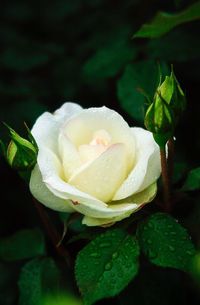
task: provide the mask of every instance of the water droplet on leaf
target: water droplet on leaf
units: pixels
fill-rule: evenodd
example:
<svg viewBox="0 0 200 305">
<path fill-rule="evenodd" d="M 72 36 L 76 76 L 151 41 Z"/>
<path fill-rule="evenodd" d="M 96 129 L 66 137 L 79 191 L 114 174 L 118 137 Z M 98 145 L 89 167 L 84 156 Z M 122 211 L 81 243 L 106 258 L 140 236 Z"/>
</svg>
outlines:
<svg viewBox="0 0 200 305">
<path fill-rule="evenodd" d="M 112 256 L 113 260 L 114 259 L 118 257 L 118 253 L 116 252 L 114 252 Z"/>
<path fill-rule="evenodd" d="M 107 263 L 105 266 L 105 270 L 107 271 L 111 270 L 112 266 L 112 264 L 111 263 Z"/>
</svg>

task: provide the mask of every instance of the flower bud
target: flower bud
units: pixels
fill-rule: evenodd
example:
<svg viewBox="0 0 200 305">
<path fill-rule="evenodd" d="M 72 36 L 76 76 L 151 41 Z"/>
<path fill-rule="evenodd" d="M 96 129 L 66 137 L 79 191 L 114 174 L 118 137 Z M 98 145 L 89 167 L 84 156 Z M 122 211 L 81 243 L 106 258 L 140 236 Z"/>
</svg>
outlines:
<svg viewBox="0 0 200 305">
<path fill-rule="evenodd" d="M 175 125 L 177 123 L 180 116 L 185 109 L 186 107 L 186 100 L 185 95 L 182 89 L 181 88 L 179 83 L 172 69 L 171 74 L 170 76 L 166 76 L 164 81 L 158 88 L 156 92 L 155 97 L 155 99 L 157 95 L 160 95 L 163 99 L 169 106 L 171 111 L 173 112 L 174 117 L 174 121 Z"/>
<path fill-rule="evenodd" d="M 24 170 L 32 168 L 35 165 L 37 157 L 37 148 L 34 144 L 33 141 L 25 140 L 27 139 L 23 138 L 18 134 L 11 128 L 7 126 L 9 130 L 11 139 L 7 149 L 6 156 L 8 162 L 10 166 L 18 170 Z M 28 138 L 31 138 L 30 134 Z"/>
<path fill-rule="evenodd" d="M 173 120 L 173 114 L 170 109 L 169 105 L 163 100 L 161 96 L 157 95 L 156 99 L 154 101 L 149 107 L 147 110 L 145 117 L 145 124 L 146 128 L 154 134 L 162 134 L 166 135 L 167 134 L 171 135 L 173 132 L 174 127 Z"/>
<path fill-rule="evenodd" d="M 174 74 L 173 69 L 170 76 L 171 80 L 172 78 L 173 86 L 173 94 L 169 103 L 170 106 L 174 113 L 174 114 L 176 121 L 178 120 L 181 114 L 182 114 L 186 107 L 186 98 L 184 93 L 180 86 L 180 85 L 175 75 Z"/>
<path fill-rule="evenodd" d="M 172 69 L 170 76 L 166 76 L 164 80 L 158 87 L 154 95 L 153 101 L 148 108 L 146 112 L 145 119 L 144 123 L 147 129 L 152 132 L 157 143 L 161 146 L 165 145 L 169 138 L 173 136 L 174 128 L 177 123 L 179 118 L 186 106 L 186 101 L 185 96 L 176 78 Z"/>
</svg>

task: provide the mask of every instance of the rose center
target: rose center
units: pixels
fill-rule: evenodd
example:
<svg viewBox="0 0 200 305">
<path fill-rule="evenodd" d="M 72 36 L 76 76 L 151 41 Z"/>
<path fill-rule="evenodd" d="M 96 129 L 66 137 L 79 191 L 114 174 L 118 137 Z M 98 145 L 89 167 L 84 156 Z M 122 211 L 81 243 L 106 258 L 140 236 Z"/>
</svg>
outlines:
<svg viewBox="0 0 200 305">
<path fill-rule="evenodd" d="M 78 149 L 81 160 L 84 163 L 91 161 L 95 159 L 99 156 L 105 151 L 107 150 L 107 149 L 111 144 L 111 138 L 109 134 L 106 130 L 102 129 L 93 133 L 92 140 L 88 143 L 90 144 L 84 144 L 79 146 Z"/>
</svg>

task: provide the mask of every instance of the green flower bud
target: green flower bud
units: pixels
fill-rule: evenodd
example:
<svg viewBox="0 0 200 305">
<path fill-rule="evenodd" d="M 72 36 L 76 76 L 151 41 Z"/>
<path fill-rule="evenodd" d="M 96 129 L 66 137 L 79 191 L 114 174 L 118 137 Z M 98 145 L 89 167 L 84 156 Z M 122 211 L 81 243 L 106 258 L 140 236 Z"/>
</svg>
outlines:
<svg viewBox="0 0 200 305">
<path fill-rule="evenodd" d="M 8 162 L 10 166 L 18 170 L 24 170 L 33 168 L 36 162 L 38 149 L 37 148 L 34 141 L 30 141 L 23 138 L 18 134 L 11 128 L 7 126 L 9 130 L 11 139 L 7 149 L 6 156 Z M 28 137 L 32 139 L 32 135 L 28 135 L 30 136 Z"/>
<path fill-rule="evenodd" d="M 177 123 L 179 118 L 186 106 L 186 101 L 185 96 L 176 78 L 172 69 L 170 76 L 166 76 L 164 80 L 158 87 L 154 95 L 153 101 L 148 108 L 146 112 L 145 119 L 144 123 L 147 129 L 153 133 L 154 138 L 159 145 L 160 146 L 164 146 L 169 138 L 173 136 L 174 128 Z"/>
<path fill-rule="evenodd" d="M 162 97 L 165 102 L 169 105 L 170 109 L 173 113 L 174 117 L 174 121 L 175 125 L 177 123 L 180 116 L 185 109 L 186 107 L 186 98 L 184 93 L 180 86 L 180 85 L 172 69 L 171 75 L 170 76 L 166 76 L 164 81 L 158 88 L 155 95 L 155 99 L 159 94 Z"/>
<path fill-rule="evenodd" d="M 184 93 L 180 86 L 180 85 L 173 71 L 173 69 L 170 76 L 171 80 L 172 78 L 173 84 L 173 94 L 169 103 L 170 106 L 174 113 L 176 120 L 178 120 L 181 114 L 182 114 L 186 107 L 186 98 Z"/>
<path fill-rule="evenodd" d="M 145 124 L 146 128 L 154 134 L 167 134 L 171 135 L 172 134 L 174 129 L 173 118 L 173 114 L 170 109 L 169 105 L 163 100 L 161 96 L 157 95 L 154 101 L 149 107 L 146 112 L 144 124 Z"/>
</svg>

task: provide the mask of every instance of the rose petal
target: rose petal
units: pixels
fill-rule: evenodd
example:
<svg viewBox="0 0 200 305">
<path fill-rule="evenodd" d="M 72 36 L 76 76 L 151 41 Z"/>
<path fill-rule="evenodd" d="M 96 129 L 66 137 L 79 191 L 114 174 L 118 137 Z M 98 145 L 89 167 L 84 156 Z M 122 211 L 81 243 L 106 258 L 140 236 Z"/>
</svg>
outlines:
<svg viewBox="0 0 200 305">
<path fill-rule="evenodd" d="M 154 141 L 153 137 L 151 133 L 141 128 L 131 128 L 136 140 L 136 158 L 135 165 L 132 171 L 127 178 L 123 183 L 114 196 L 113 200 L 118 200 L 129 197 L 133 194 L 140 192 L 157 180 L 159 178 L 161 171 L 159 148 L 155 141 Z"/>
<path fill-rule="evenodd" d="M 76 202 L 77 201 L 82 203 L 82 204 L 87 206 L 103 207 L 107 206 L 105 203 L 87 194 L 80 191 L 71 185 L 70 185 L 63 180 L 63 175 L 61 163 L 57 157 L 52 151 L 48 149 L 43 147 L 39 151 L 37 160 L 40 171 L 42 175 L 42 178 L 46 185 L 49 190 L 56 196 L 63 199 L 70 199 Z M 56 203 L 54 208 L 56 211 Z M 73 203 L 71 206 L 73 207 Z"/>
<path fill-rule="evenodd" d="M 153 200 L 156 194 L 157 190 L 157 184 L 155 183 L 153 184 L 143 191 L 124 200 L 120 200 L 121 204 L 124 203 L 122 210 L 120 215 L 118 216 L 107 218 L 101 218 L 86 216 L 83 217 L 82 223 L 88 226 L 106 226 L 114 224 L 116 222 L 128 217 L 133 213 L 137 211 L 141 208 L 147 203 Z M 125 206 L 129 206 L 131 202 L 132 204 L 132 209 L 129 210 L 124 212 Z M 116 205 L 111 205 L 108 207 L 109 209 L 116 206 L 119 204 L 114 204 Z"/>
<path fill-rule="evenodd" d="M 115 192 L 119 187 L 122 183 L 126 177 L 127 173 L 127 155 L 126 146 L 123 144 L 115 144 L 110 147 L 96 159 L 82 167 L 70 178 L 68 182 L 75 187 L 80 190 L 93 196 L 98 199 L 102 201 L 107 202 L 111 200 Z"/>
<path fill-rule="evenodd" d="M 34 197 L 40 202 L 49 208 L 59 211 L 64 212 L 73 212 L 74 210 L 69 204 L 69 200 L 62 199 L 56 196 L 51 192 L 49 190 L 46 186 L 44 182 L 42 181 L 42 177 L 40 172 L 38 166 L 36 165 L 31 174 L 30 185 L 30 190 Z"/>
<path fill-rule="evenodd" d="M 69 141 L 68 137 L 61 131 L 59 135 L 58 140 L 59 151 L 62 162 L 64 172 L 65 180 L 67 180 L 71 177 L 75 170 L 79 168 L 82 164 L 79 154 L 75 146 L 74 145 L 71 141 Z"/>
<path fill-rule="evenodd" d="M 34 125 L 31 131 L 39 147 L 43 146 L 47 147 L 51 149 L 55 152 L 57 153 L 58 151 L 58 142 L 57 142 L 59 130 L 60 127 L 63 123 L 74 115 L 79 113 L 83 110 L 82 109 L 78 104 L 67 102 L 59 109 L 53 114 L 52 114 L 48 112 L 43 113 L 37 120 Z"/>
<path fill-rule="evenodd" d="M 106 107 L 102 107 L 100 108 L 91 108 L 83 110 L 79 115 L 74 117 L 66 123 L 63 127 L 67 136 L 74 144 L 77 148 L 81 145 L 90 143 L 92 139 L 95 132 L 103 129 L 107 132 L 111 138 L 111 144 L 122 143 L 126 144 L 128 156 L 127 159 L 129 163 L 129 170 L 132 168 L 134 161 L 135 144 L 134 135 L 128 125 L 120 115 L 116 112 Z"/>
</svg>

